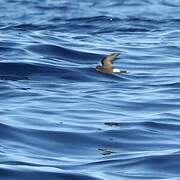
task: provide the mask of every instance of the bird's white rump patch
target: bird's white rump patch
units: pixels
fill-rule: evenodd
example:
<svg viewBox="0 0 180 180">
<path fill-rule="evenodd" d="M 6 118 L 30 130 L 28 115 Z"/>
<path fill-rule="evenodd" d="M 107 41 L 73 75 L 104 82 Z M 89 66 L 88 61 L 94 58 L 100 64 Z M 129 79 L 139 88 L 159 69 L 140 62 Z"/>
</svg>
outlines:
<svg viewBox="0 0 180 180">
<path fill-rule="evenodd" d="M 122 71 L 119 69 L 113 69 L 113 73 L 120 73 Z"/>
<path fill-rule="evenodd" d="M 128 71 L 126 70 L 114 69 L 113 68 L 113 73 L 128 73 Z"/>
</svg>

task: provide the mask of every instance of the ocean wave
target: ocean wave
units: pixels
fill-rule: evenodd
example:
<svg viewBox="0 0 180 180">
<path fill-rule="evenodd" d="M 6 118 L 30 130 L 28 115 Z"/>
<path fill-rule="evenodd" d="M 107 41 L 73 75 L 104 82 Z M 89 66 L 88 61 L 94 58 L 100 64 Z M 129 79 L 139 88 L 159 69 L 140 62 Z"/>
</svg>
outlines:
<svg viewBox="0 0 180 180">
<path fill-rule="evenodd" d="M 0 108 L 0 179 L 7 180 L 39 179 L 82 179 L 93 180 L 98 179 L 109 180 L 130 179 L 134 180 L 145 179 L 178 179 L 180 174 L 179 165 L 179 131 L 180 125 L 179 120 L 180 116 L 179 109 L 180 102 L 179 53 L 179 9 L 178 0 L 156 0 L 135 1 L 129 0 L 106 0 L 102 1 L 92 0 L 83 1 L 83 0 L 69 2 L 65 0 L 59 1 L 46 0 L 40 1 L 33 0 L 29 1 L 9 0 L 0 2 Z M 129 70 L 127 74 L 108 74 L 97 72 L 95 68 L 103 57 L 114 52 L 121 52 L 119 59 L 113 63 L 115 67 Z"/>
</svg>

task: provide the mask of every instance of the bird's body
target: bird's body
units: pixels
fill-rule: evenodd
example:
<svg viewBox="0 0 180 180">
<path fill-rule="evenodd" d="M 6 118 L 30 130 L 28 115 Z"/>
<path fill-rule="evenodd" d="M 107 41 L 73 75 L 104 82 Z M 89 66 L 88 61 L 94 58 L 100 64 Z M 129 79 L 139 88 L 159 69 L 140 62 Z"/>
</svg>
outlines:
<svg viewBox="0 0 180 180">
<path fill-rule="evenodd" d="M 113 67 L 111 66 L 104 66 L 106 65 L 102 66 L 98 65 L 96 68 L 97 71 L 107 73 L 113 73 Z"/>
<path fill-rule="evenodd" d="M 115 68 L 114 69 L 113 63 L 117 58 L 118 57 L 120 53 L 113 53 L 111 54 L 106 56 L 101 60 L 101 64 L 103 65 L 100 65 L 96 66 L 96 71 L 106 73 L 127 73 L 127 70 L 122 70 Z"/>
</svg>

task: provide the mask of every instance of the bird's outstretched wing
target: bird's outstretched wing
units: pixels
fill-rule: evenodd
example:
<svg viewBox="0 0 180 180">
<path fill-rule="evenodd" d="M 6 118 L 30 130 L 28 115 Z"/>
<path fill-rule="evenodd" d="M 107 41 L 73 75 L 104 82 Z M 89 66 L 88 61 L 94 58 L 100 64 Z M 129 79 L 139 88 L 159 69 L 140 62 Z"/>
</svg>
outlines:
<svg viewBox="0 0 180 180">
<path fill-rule="evenodd" d="M 109 55 L 108 55 L 101 60 L 102 65 L 108 66 L 112 66 L 114 61 L 115 61 L 120 54 L 121 53 L 113 53 Z"/>
</svg>

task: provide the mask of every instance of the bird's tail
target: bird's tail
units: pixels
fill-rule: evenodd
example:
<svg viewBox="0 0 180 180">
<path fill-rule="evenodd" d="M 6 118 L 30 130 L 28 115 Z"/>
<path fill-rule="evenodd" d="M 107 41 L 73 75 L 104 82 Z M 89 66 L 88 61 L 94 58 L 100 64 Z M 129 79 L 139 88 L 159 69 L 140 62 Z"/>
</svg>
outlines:
<svg viewBox="0 0 180 180">
<path fill-rule="evenodd" d="M 120 73 L 128 73 L 128 71 L 126 70 L 120 70 Z"/>
</svg>

